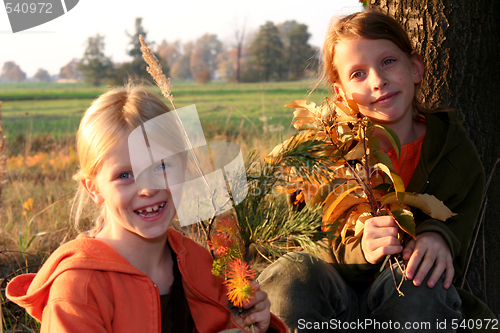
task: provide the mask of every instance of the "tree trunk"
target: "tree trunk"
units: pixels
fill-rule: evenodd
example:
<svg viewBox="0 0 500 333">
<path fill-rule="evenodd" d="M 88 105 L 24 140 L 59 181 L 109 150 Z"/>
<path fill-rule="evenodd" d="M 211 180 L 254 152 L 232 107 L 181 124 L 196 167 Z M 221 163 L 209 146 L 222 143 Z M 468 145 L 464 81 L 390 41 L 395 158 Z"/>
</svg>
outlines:
<svg viewBox="0 0 500 333">
<path fill-rule="evenodd" d="M 487 176 L 493 175 L 486 196 L 486 205 L 484 218 L 479 230 L 476 244 L 473 236 L 470 249 L 473 245 L 472 256 L 464 287 L 489 305 L 490 309 L 498 316 L 500 312 L 500 262 L 497 255 L 500 251 L 500 230 L 498 222 L 500 214 L 500 165 L 495 169 L 497 161 L 500 157 L 500 136 L 498 132 L 500 124 L 500 89 L 500 19 L 500 0 L 369 0 L 368 8 L 376 7 L 398 19 L 410 35 L 417 50 L 423 58 L 427 70 L 421 89 L 423 100 L 433 106 L 441 104 L 462 111 L 465 116 L 465 125 L 477 149 Z"/>
</svg>

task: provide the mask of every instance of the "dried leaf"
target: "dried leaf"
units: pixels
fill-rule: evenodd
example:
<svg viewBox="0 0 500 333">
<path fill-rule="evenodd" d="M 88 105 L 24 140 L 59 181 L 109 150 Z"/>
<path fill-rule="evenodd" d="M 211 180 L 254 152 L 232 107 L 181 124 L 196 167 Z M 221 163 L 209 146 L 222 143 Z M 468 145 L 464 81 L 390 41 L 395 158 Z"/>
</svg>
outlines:
<svg viewBox="0 0 500 333">
<path fill-rule="evenodd" d="M 427 194 L 418 194 L 419 198 L 420 198 L 426 202 L 431 209 L 431 214 L 427 214 L 434 218 L 443 221 L 458 214 L 453 213 L 444 203 L 435 197 L 435 196 Z"/>
<path fill-rule="evenodd" d="M 347 181 L 346 179 L 333 179 L 333 180 L 321 186 L 312 200 L 311 199 L 310 205 L 313 206 L 324 203 L 329 194 L 336 190 L 339 186 Z"/>
<path fill-rule="evenodd" d="M 356 205 L 367 201 L 366 197 L 350 194 L 353 192 L 358 190 L 362 190 L 362 186 L 356 185 L 358 186 L 351 187 L 345 190 L 340 195 L 336 196 L 335 200 L 330 204 L 325 203 L 325 206 L 323 220 L 325 222 L 330 221 L 328 220 L 334 221 L 349 209 Z"/>
<path fill-rule="evenodd" d="M 359 141 L 355 147 L 350 149 L 348 153 L 344 156 L 345 160 L 349 161 L 350 160 L 361 160 L 365 155 L 365 147 L 363 143 L 363 141 Z"/>
<path fill-rule="evenodd" d="M 305 109 L 309 110 L 315 114 L 319 114 L 317 112 L 317 107 L 315 103 L 313 102 L 308 103 L 307 100 L 295 100 L 285 105 L 285 107 L 289 107 L 297 109 Z"/>
<path fill-rule="evenodd" d="M 346 101 L 348 105 L 351 109 L 353 112 L 353 114 L 355 114 L 359 113 L 359 108 L 357 104 L 357 103 L 354 102 L 354 100 L 346 100 Z"/>
<path fill-rule="evenodd" d="M 376 124 L 375 123 L 374 127 L 380 129 L 387 137 L 395 150 L 396 154 L 399 160 L 401 149 L 401 144 L 399 139 L 396 133 L 389 127 L 384 125 Z"/>
<path fill-rule="evenodd" d="M 405 193 L 404 199 L 400 203 L 421 209 L 425 213 L 431 217 L 439 220 L 444 221 L 449 218 L 456 215 L 441 201 L 435 197 L 431 195 L 427 194 L 423 194 Z M 381 205 L 385 205 L 397 202 L 396 194 L 392 192 L 383 197 L 381 201 Z"/>
<path fill-rule="evenodd" d="M 389 176 L 392 182 L 397 196 L 398 202 L 399 204 L 404 198 L 405 194 L 405 190 L 404 183 L 400 176 L 392 170 L 386 165 L 381 163 L 376 163 L 373 168 L 376 170 L 380 170 L 384 172 L 385 174 Z"/>
<path fill-rule="evenodd" d="M 286 186 L 276 185 L 273 189 L 278 192 L 282 194 L 291 194 L 297 191 L 297 186 L 295 186 L 295 183 L 293 183 L 289 185 L 287 184 Z"/>
<path fill-rule="evenodd" d="M 348 228 L 354 228 L 354 235 L 357 236 L 363 231 L 366 220 L 374 216 L 372 214 L 372 209 L 369 204 L 363 203 L 354 207 L 348 215 L 347 222 L 344 228 L 346 229 L 344 233 L 343 229 L 341 233 L 343 243 L 345 240 L 345 235 Z"/>
<path fill-rule="evenodd" d="M 304 117 L 314 117 L 315 115 L 315 113 L 314 113 L 309 110 L 304 108 L 299 108 L 301 109 L 296 109 L 293 113 L 295 118 Z"/>
<path fill-rule="evenodd" d="M 305 125 L 313 123 L 316 119 L 317 118 L 309 117 L 295 117 L 295 120 L 291 122 L 292 126 L 296 129 L 302 129 Z"/>
</svg>

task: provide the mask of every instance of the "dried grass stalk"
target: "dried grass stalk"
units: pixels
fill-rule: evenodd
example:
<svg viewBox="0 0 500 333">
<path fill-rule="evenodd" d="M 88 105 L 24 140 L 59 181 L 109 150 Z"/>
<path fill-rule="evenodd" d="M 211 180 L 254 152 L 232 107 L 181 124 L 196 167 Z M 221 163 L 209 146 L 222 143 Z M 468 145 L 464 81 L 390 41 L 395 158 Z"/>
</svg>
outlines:
<svg viewBox="0 0 500 333">
<path fill-rule="evenodd" d="M 5 152 L 5 142 L 6 138 L 3 134 L 3 127 L 1 119 L 1 109 L 2 103 L 0 100 L 0 210 L 2 207 L 2 190 L 3 186 L 6 182 L 5 179 L 7 172 L 7 160 Z"/>
<path fill-rule="evenodd" d="M 138 36 L 141 44 L 141 50 L 144 59 L 148 65 L 147 70 L 154 80 L 157 85 L 161 90 L 163 96 L 169 100 L 174 110 L 176 109 L 171 92 L 171 80 L 165 76 L 157 58 L 151 51 L 141 35 Z M 212 199 L 212 204 L 214 207 L 214 218 L 218 214 L 219 208 L 215 199 L 215 195 L 210 186 L 202 169 L 199 161 L 197 155 L 193 153 L 194 165 L 208 189 Z M 177 112 L 175 110 L 175 114 L 177 118 L 189 150 L 193 152 L 193 147 L 191 143 L 187 132 Z"/>
<path fill-rule="evenodd" d="M 156 57 L 151 51 L 144 40 L 142 36 L 143 35 L 139 35 L 141 45 L 141 49 L 142 53 L 144 59 L 148 65 L 147 69 L 148 73 L 152 76 L 155 82 L 161 90 L 163 96 L 169 100 L 173 108 L 176 109 L 173 101 L 173 97 L 171 93 L 171 83 L 170 78 L 166 78 L 163 72 L 161 65 Z"/>
</svg>

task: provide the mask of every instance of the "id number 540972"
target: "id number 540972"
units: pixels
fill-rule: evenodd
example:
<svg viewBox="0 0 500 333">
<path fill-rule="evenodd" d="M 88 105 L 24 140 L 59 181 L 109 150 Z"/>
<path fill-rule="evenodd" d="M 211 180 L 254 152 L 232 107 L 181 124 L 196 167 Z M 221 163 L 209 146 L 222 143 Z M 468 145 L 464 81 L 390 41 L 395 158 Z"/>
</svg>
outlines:
<svg viewBox="0 0 500 333">
<path fill-rule="evenodd" d="M 52 12 L 52 3 L 45 3 L 41 2 L 37 3 L 32 2 L 30 3 L 19 3 L 15 4 L 7 2 L 5 5 L 8 14 L 12 13 L 12 12 L 28 14 L 26 13 L 46 13 L 51 14 Z"/>
</svg>

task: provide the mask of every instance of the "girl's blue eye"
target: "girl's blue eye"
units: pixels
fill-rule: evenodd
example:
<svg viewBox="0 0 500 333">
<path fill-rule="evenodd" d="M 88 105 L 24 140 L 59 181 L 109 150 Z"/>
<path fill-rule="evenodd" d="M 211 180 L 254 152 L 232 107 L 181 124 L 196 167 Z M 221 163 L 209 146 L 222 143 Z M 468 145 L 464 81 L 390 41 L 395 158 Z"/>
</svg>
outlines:
<svg viewBox="0 0 500 333">
<path fill-rule="evenodd" d="M 121 179 L 128 179 L 132 177 L 132 174 L 130 173 L 123 173 L 119 175 L 118 178 Z"/>
<path fill-rule="evenodd" d="M 167 169 L 170 165 L 162 162 L 161 164 L 157 165 L 157 168 L 156 166 L 155 171 L 158 171 Z"/>
<path fill-rule="evenodd" d="M 351 77 L 352 79 L 356 79 L 361 77 L 363 74 L 363 72 L 356 72 L 352 74 Z"/>
<path fill-rule="evenodd" d="M 388 59 L 384 61 L 384 65 L 388 65 L 396 61 L 394 60 L 396 59 Z"/>
</svg>

